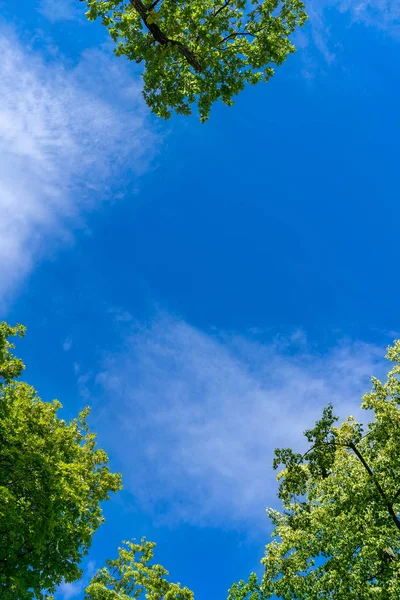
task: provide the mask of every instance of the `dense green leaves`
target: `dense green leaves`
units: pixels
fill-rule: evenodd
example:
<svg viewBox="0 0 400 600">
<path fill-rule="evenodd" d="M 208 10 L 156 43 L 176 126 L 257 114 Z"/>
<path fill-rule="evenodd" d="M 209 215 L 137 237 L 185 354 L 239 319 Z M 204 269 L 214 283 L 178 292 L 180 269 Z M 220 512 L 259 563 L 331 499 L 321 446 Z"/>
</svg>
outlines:
<svg viewBox="0 0 400 600">
<path fill-rule="evenodd" d="M 124 600 L 144 598 L 148 600 L 193 600 L 193 593 L 189 589 L 178 584 L 168 582 L 166 578 L 168 571 L 158 564 L 151 564 L 154 553 L 155 543 L 142 539 L 140 543 L 130 542 L 125 542 L 125 547 L 119 548 L 119 558 L 112 560 L 108 560 L 105 567 L 96 574 L 85 591 L 85 600 Z"/>
<path fill-rule="evenodd" d="M 9 340 L 10 337 L 17 337 L 15 336 L 23 337 L 25 334 L 25 329 L 21 324 L 14 327 L 9 326 L 7 323 L 3 322 L 0 325 L 0 382 L 2 380 L 8 383 L 13 379 L 19 377 L 25 367 L 21 359 L 19 359 L 12 354 L 12 350 L 15 346 Z"/>
<path fill-rule="evenodd" d="M 25 600 L 42 597 L 42 590 L 51 590 L 63 580 L 72 581 L 80 577 L 81 571 L 78 564 L 90 545 L 92 536 L 103 520 L 99 503 L 108 498 L 111 491 L 117 491 L 121 486 L 120 475 L 110 473 L 106 452 L 96 448 L 95 435 L 91 433 L 87 425 L 88 408 L 84 410 L 77 418 L 68 423 L 58 417 L 60 402 L 47 403 L 42 401 L 32 387 L 15 379 L 23 370 L 23 363 L 11 354 L 10 335 L 24 335 L 23 327 L 11 328 L 3 322 L 0 326 L 0 597 L 4 600 Z"/>
<path fill-rule="evenodd" d="M 255 574 L 232 586 L 227 600 L 264 600 L 275 597 L 287 600 L 398 600 L 400 587 L 400 347 L 399 340 L 388 351 L 388 357 L 394 364 L 385 383 L 373 378 L 373 390 L 363 398 L 362 408 L 369 411 L 368 425 L 364 427 L 351 416 L 339 426 L 331 405 L 325 409 L 321 419 L 304 434 L 309 446 L 303 455 L 285 447 L 275 452 L 274 468 L 283 467 L 278 476 L 282 511 L 268 510 L 275 528 L 263 560 L 264 574 L 260 582 Z M 62 580 L 73 581 L 81 577 L 80 560 L 89 548 L 93 534 L 103 520 L 99 503 L 121 487 L 120 475 L 109 472 L 107 455 L 96 447 L 95 437 L 87 426 L 87 409 L 68 424 L 58 417 L 59 402 L 43 403 L 32 387 L 18 380 L 25 365 L 13 355 L 9 336 L 24 335 L 23 326 L 13 328 L 2 322 L 0 326 L 0 597 L 6 600 L 35 600 L 52 591 Z M 160 565 L 153 563 L 154 543 L 142 539 L 140 543 L 125 542 L 116 559 L 107 561 L 85 589 L 85 600 L 194 600 L 191 590 L 167 580 L 168 572 Z"/>
<path fill-rule="evenodd" d="M 265 573 L 261 583 L 255 591 L 254 599 L 274 597 L 301 600 L 327 599 L 334 600 L 399 600 L 400 589 L 400 340 L 388 349 L 388 357 L 394 364 L 385 384 L 373 378 L 373 390 L 363 398 L 362 408 L 372 412 L 368 426 L 364 428 L 351 416 L 338 427 L 330 405 L 324 412 L 321 420 L 305 435 L 311 447 L 302 455 L 286 449 L 276 451 L 275 469 L 282 463 L 284 467 L 279 474 L 279 496 L 283 505 L 283 512 L 268 510 L 275 527 L 273 541 L 267 545 L 264 560 Z M 230 600 L 241 600 L 250 596 L 243 596 L 244 583 L 232 587 Z"/>
<path fill-rule="evenodd" d="M 78 565 L 90 546 L 93 533 L 103 521 L 100 503 L 121 488 L 121 476 L 110 472 L 106 453 L 96 447 L 95 435 L 87 427 L 88 408 L 81 412 L 77 418 L 68 423 L 58 417 L 60 402 L 47 403 L 42 401 L 31 386 L 16 380 L 24 368 L 23 362 L 12 355 L 13 344 L 9 341 L 10 336 L 25 335 L 23 326 L 13 328 L 2 322 L 0 326 L 0 596 L 2 600 L 29 600 L 47 598 L 63 580 L 70 582 L 80 578 L 82 572 Z M 155 545 L 143 539 L 140 544 L 126 541 L 116 560 L 108 560 L 105 567 L 98 572 L 85 591 L 85 600 L 124 600 L 144 596 L 149 600 L 193 600 L 193 593 L 187 588 L 167 581 L 168 572 L 160 565 L 151 564 Z"/>
<path fill-rule="evenodd" d="M 86 0 L 88 7 L 87 17 L 92 20 L 100 17 L 116 44 L 116 53 L 138 62 L 144 61 L 144 96 L 147 103 L 158 116 L 169 118 L 172 110 L 188 116 L 191 112 L 191 104 L 197 104 L 201 120 L 207 120 L 212 104 L 219 99 L 228 105 L 233 104 L 233 97 L 241 91 L 247 83 L 253 84 L 268 80 L 274 72 L 273 65 L 281 65 L 295 48 L 289 37 L 297 27 L 304 24 L 306 19 L 303 2 L 299 0 L 254 0 L 250 3 L 245 0 L 157 0 L 144 2 L 140 0 Z"/>
</svg>

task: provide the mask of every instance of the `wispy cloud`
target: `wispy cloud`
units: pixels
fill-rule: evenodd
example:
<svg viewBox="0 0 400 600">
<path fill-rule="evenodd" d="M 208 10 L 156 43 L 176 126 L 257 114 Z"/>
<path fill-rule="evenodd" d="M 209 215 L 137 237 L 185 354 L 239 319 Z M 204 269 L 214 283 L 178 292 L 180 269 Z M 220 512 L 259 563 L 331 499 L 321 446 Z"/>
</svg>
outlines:
<svg viewBox="0 0 400 600">
<path fill-rule="evenodd" d="M 83 590 L 83 586 L 81 582 L 75 583 L 69 583 L 63 582 L 59 587 L 58 592 L 63 598 L 65 600 L 69 600 L 76 597 L 81 594 Z"/>
<path fill-rule="evenodd" d="M 63 349 L 66 353 L 67 352 L 71 349 L 73 340 L 71 336 L 68 336 L 65 340 L 63 344 Z"/>
<path fill-rule="evenodd" d="M 332 64 L 344 62 L 344 50 L 341 43 L 340 35 L 338 39 L 334 15 L 339 13 L 347 17 L 347 25 L 359 24 L 377 29 L 396 39 L 400 38 L 400 6 L 398 2 L 393 0 L 305 0 L 306 8 L 309 19 L 307 27 L 296 34 L 296 44 L 303 58 L 304 66 L 302 73 L 305 78 L 313 79 L 317 72 L 322 73 Z"/>
<path fill-rule="evenodd" d="M 78 581 L 73 583 L 69 583 L 63 582 L 58 588 L 57 593 L 57 597 L 61 597 L 65 600 L 70 600 L 79 596 L 81 599 L 85 587 L 88 585 L 90 580 L 94 575 L 96 570 L 96 566 L 94 561 L 89 561 L 85 570 L 85 574 L 83 578 Z"/>
<path fill-rule="evenodd" d="M 395 0 L 340 0 L 337 5 L 341 11 L 350 13 L 353 21 L 365 24 L 386 32 L 397 37 L 400 33 L 400 4 Z"/>
<path fill-rule="evenodd" d="M 61 2 L 58 0 L 40 0 L 38 9 L 40 13 L 52 23 L 63 21 L 78 21 L 82 13 L 82 4 L 81 9 L 79 12 L 79 6 L 77 1 L 73 0 L 64 0 Z"/>
<path fill-rule="evenodd" d="M 101 436 L 122 462 L 125 485 L 154 515 L 191 522 L 236 525 L 256 519 L 264 519 L 264 508 L 275 501 L 275 475 L 271 468 L 273 448 L 281 446 L 302 444 L 302 432 L 317 419 L 323 406 L 332 401 L 342 417 L 358 411 L 361 395 L 369 389 L 369 376 L 381 372 L 384 349 L 359 342 L 344 341 L 324 354 L 312 348 L 298 331 L 291 339 L 281 338 L 265 345 L 242 337 L 206 334 L 181 321 L 164 316 L 147 328 L 137 329 L 126 341 L 126 347 L 120 354 L 108 357 L 103 371 L 96 380 L 104 387 L 106 400 L 102 410 L 96 409 Z"/>
<path fill-rule="evenodd" d="M 25 46 L 10 32 L 0 28 L 0 80 L 0 263 L 0 303 L 13 292 L 51 244 L 63 242 L 70 239 L 72 226 L 81 223 L 86 212 L 105 199 L 112 189 L 109 183 L 124 165 L 131 175 L 142 171 L 153 154 L 154 136 L 147 121 L 147 111 L 143 105 L 139 80 L 133 78 L 123 63 L 99 50 L 86 51 L 77 65 L 73 67 L 65 66 L 61 57 L 49 61 Z"/>
</svg>

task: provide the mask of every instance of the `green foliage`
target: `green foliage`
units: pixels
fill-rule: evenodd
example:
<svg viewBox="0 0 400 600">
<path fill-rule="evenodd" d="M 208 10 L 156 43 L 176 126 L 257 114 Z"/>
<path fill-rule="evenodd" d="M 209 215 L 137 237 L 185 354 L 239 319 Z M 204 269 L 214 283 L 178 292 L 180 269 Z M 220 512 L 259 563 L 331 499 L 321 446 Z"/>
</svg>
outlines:
<svg viewBox="0 0 400 600">
<path fill-rule="evenodd" d="M 324 412 L 322 418 L 315 427 L 304 433 L 311 447 L 303 456 L 286 449 L 276 451 L 275 468 L 282 464 L 283 468 L 279 474 L 279 496 L 283 505 L 283 512 L 268 510 L 275 527 L 273 535 L 275 539 L 266 546 L 266 554 L 262 561 L 266 570 L 256 598 L 270 598 L 275 595 L 279 598 L 302 600 L 326 599 L 335 600 L 399 600 L 400 589 L 400 340 L 388 349 L 387 357 L 395 364 L 384 384 L 373 377 L 373 390 L 363 397 L 362 408 L 374 412 L 368 427 L 364 428 L 351 416 L 339 426 L 335 425 L 336 419 L 330 405 Z M 241 600 L 248 597 L 239 594 L 244 585 L 232 587 L 230 600 Z"/>
<path fill-rule="evenodd" d="M 2 378 L 7 384 L 13 379 L 19 377 L 25 367 L 25 366 L 22 360 L 15 357 L 11 351 L 15 346 L 10 342 L 8 338 L 17 336 L 22 337 L 25 335 L 25 329 L 21 324 L 14 327 L 9 326 L 7 323 L 3 322 L 0 325 L 0 382 Z"/>
<path fill-rule="evenodd" d="M 233 584 L 232 588 L 229 591 L 228 600 L 261 600 L 264 598 L 262 590 L 255 572 L 250 575 L 248 582 L 242 580 L 237 583 Z"/>
<path fill-rule="evenodd" d="M 133 542 L 124 542 L 125 547 L 119 549 L 119 558 L 106 561 L 107 566 L 99 571 L 94 577 L 85 591 L 85 600 L 128 600 L 132 598 L 138 599 L 144 597 L 148 600 L 193 600 L 193 592 L 179 584 L 169 583 L 165 577 L 169 573 L 159 564 L 150 564 L 154 554 L 155 543 L 146 541 L 143 537 L 140 544 Z"/>
<path fill-rule="evenodd" d="M 233 97 L 241 91 L 247 83 L 256 84 L 261 81 L 268 81 L 274 72 L 273 65 L 281 65 L 295 48 L 289 38 L 296 28 L 305 24 L 306 17 L 302 0 L 253 0 L 249 3 L 245 0 L 160 0 L 144 2 L 140 0 L 86 0 L 88 7 L 87 16 L 89 20 L 102 19 L 116 45 L 116 55 L 123 55 L 139 63 L 144 61 L 144 98 L 154 113 L 163 118 L 170 118 L 172 110 L 185 115 L 191 114 L 191 104 L 197 104 L 201 120 L 206 121 L 213 103 L 219 99 L 228 105 L 233 105 Z"/>
<path fill-rule="evenodd" d="M 99 503 L 121 487 L 121 475 L 111 473 L 107 465 L 108 458 L 105 452 L 96 448 L 95 436 L 87 426 L 88 408 L 81 412 L 77 418 L 68 423 L 58 417 L 60 402 L 46 403 L 39 398 L 34 388 L 16 379 L 24 367 L 23 363 L 12 355 L 9 336 L 24 335 L 24 327 L 11 328 L 4 323 L 0 325 L 0 597 L 4 600 L 29 600 L 42 597 L 42 590 L 52 591 L 64 578 L 68 583 L 82 576 L 78 564 L 90 546 L 92 536 L 103 520 Z"/>
</svg>

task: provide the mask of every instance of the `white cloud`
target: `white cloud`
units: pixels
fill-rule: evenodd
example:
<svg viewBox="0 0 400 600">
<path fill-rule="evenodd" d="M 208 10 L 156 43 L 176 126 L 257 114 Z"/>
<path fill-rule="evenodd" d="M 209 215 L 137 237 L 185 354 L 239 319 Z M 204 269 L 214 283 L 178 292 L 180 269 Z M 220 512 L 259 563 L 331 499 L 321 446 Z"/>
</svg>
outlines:
<svg viewBox="0 0 400 600">
<path fill-rule="evenodd" d="M 344 341 L 325 354 L 313 350 L 299 332 L 291 339 L 279 338 L 267 346 L 235 336 L 210 336 L 178 320 L 163 318 L 155 321 L 148 329 L 139 329 L 127 339 L 125 349 L 118 355 L 108 357 L 103 371 L 97 378 L 104 388 L 106 400 L 102 410 L 96 409 L 98 420 L 96 426 L 112 451 L 122 462 L 125 486 L 155 515 L 192 522 L 235 525 L 264 518 L 264 508 L 275 501 L 275 475 L 271 467 L 274 447 L 302 445 L 302 431 L 319 418 L 322 407 L 331 401 L 343 417 L 358 411 L 361 395 L 369 389 L 369 376 L 381 373 L 384 349 L 359 342 Z"/>
<path fill-rule="evenodd" d="M 304 65 L 302 75 L 307 79 L 314 79 L 317 73 L 324 73 L 326 68 L 335 63 L 344 63 L 349 50 L 343 47 L 334 19 L 335 12 L 340 13 L 347 16 L 348 25 L 358 24 L 377 29 L 396 39 L 400 37 L 400 4 L 394 0 L 310 0 L 305 2 L 309 19 L 307 27 L 297 32 L 295 38 L 295 43 L 301 54 Z M 332 32 L 335 26 L 335 36 Z"/>
<path fill-rule="evenodd" d="M 70 583 L 63 582 L 57 589 L 57 598 L 60 594 L 64 600 L 70 600 L 71 598 L 82 597 L 85 588 L 95 573 L 96 569 L 96 565 L 95 561 L 89 561 L 84 571 L 84 575 L 82 579 L 76 582 Z"/>
<path fill-rule="evenodd" d="M 129 312 L 119 308 L 110 308 L 108 312 L 112 315 L 115 322 L 120 323 L 128 323 L 133 321 L 133 316 Z"/>
<path fill-rule="evenodd" d="M 368 26 L 372 26 L 393 35 L 397 36 L 400 32 L 400 4 L 395 0 L 341 0 L 338 3 L 340 11 L 344 12 L 348 11 L 351 15 L 353 21 L 361 23 Z"/>
<path fill-rule="evenodd" d="M 40 13 L 52 23 L 64 21 L 78 20 L 86 10 L 86 4 L 78 5 L 78 0 L 62 0 L 62 2 L 58 0 L 40 0 L 38 9 Z M 78 11 L 80 7 L 81 11 Z"/>
<path fill-rule="evenodd" d="M 110 194 L 112 178 L 118 176 L 123 166 L 131 174 L 145 169 L 147 159 L 151 157 L 154 137 L 147 123 L 147 112 L 142 103 L 140 82 L 132 77 L 122 61 L 118 61 L 99 50 L 86 51 L 77 65 L 73 67 L 64 65 L 60 57 L 55 61 L 46 60 L 22 43 L 11 33 L 0 29 L 0 81 L 0 304 L 19 285 L 50 245 L 70 240 L 72 227 L 81 224 L 85 213 Z"/>
<path fill-rule="evenodd" d="M 63 344 L 63 349 L 66 353 L 67 352 L 71 349 L 72 345 L 72 337 L 70 336 L 68 336 L 65 340 Z"/>
<path fill-rule="evenodd" d="M 69 600 L 78 596 L 82 594 L 83 590 L 83 586 L 81 582 L 73 583 L 68 583 L 64 582 L 59 586 L 58 591 L 62 596 L 64 600 Z"/>
</svg>

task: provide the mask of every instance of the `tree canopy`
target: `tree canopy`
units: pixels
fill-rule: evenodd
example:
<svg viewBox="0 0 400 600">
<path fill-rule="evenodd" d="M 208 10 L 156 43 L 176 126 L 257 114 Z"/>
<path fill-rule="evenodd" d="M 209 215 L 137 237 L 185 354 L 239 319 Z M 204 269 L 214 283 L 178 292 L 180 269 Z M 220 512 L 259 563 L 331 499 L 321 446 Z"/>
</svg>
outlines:
<svg viewBox="0 0 400 600">
<path fill-rule="evenodd" d="M 191 114 L 191 105 L 197 104 L 201 121 L 206 121 L 213 103 L 219 99 L 228 105 L 233 105 L 233 97 L 241 91 L 247 83 L 256 84 L 261 81 L 268 81 L 274 72 L 274 65 L 281 65 L 295 48 L 290 38 L 297 26 L 302 26 L 306 20 L 303 1 L 298 0 L 185 0 L 86 0 L 88 7 L 87 16 L 89 20 L 101 19 L 116 44 L 116 54 L 125 56 L 139 63 L 144 62 L 144 98 L 154 113 L 163 118 L 170 118 L 172 111 L 186 115 Z"/>
<path fill-rule="evenodd" d="M 278 475 L 281 510 L 267 510 L 275 528 L 263 558 L 264 574 L 260 581 L 253 572 L 247 582 L 242 581 L 232 586 L 227 600 L 263 600 L 274 597 L 286 600 L 398 600 L 400 585 L 400 340 L 388 349 L 387 357 L 393 364 L 385 382 L 372 377 L 373 389 L 363 397 L 362 408 L 370 413 L 365 427 L 352 416 L 339 425 L 331 405 L 324 409 L 321 419 L 304 434 L 309 447 L 302 454 L 286 447 L 275 451 L 274 469 L 283 466 Z M 100 503 L 121 487 L 120 475 L 109 472 L 107 453 L 97 448 L 95 436 L 87 426 L 88 408 L 68 423 L 58 417 L 60 402 L 43 402 L 32 387 L 19 380 L 25 364 L 14 356 L 10 336 L 24 336 L 24 328 L 0 323 L 0 596 L 6 600 L 37 600 L 54 591 L 62 581 L 73 582 L 81 576 L 80 561 L 90 546 L 93 533 L 103 521 Z M 125 542 L 116 559 L 109 559 L 85 588 L 85 600 L 125 600 L 144 598 L 151 600 L 194 600 L 192 590 L 167 580 L 168 572 L 153 561 L 155 543 L 143 540 Z"/>
<path fill-rule="evenodd" d="M 193 592 L 177 583 L 171 583 L 165 578 L 169 573 L 165 568 L 158 564 L 151 564 L 154 554 L 155 543 L 147 541 L 143 538 L 140 543 L 130 542 L 124 542 L 125 546 L 119 548 L 119 558 L 107 560 L 104 568 L 99 570 L 85 590 L 85 600 L 129 600 L 133 598 L 137 599 L 145 597 L 149 600 L 194 600 Z"/>
<path fill-rule="evenodd" d="M 365 428 L 351 416 L 339 426 L 331 405 L 326 408 L 320 421 L 304 434 L 310 447 L 303 455 L 288 448 L 276 450 L 274 468 L 284 465 L 279 474 L 279 497 L 283 505 L 283 511 L 268 510 L 275 528 L 273 534 L 274 540 L 267 545 L 263 564 L 266 572 L 259 584 L 254 573 L 246 584 L 243 580 L 231 588 L 229 600 L 238 600 L 276 597 L 285 599 L 308 600 L 324 599 L 337 600 L 399 599 L 400 578 L 400 340 L 388 349 L 387 357 L 394 363 L 385 383 L 373 378 L 373 390 L 363 397 L 362 408 L 373 413 L 368 424 Z"/>
<path fill-rule="evenodd" d="M 0 326 L 0 595 L 3 600 L 30 600 L 41 597 L 45 590 L 52 592 L 63 579 L 69 583 L 81 577 L 80 561 L 90 546 L 93 533 L 103 521 L 100 503 L 121 487 L 121 475 L 110 473 L 107 454 L 96 446 L 95 434 L 91 433 L 87 424 L 88 408 L 68 423 L 58 417 L 60 402 L 47 403 L 41 400 L 33 387 L 17 379 L 24 368 L 23 362 L 12 354 L 13 345 L 9 340 L 10 336 L 24 336 L 24 327 L 13 328 L 3 322 Z"/>
</svg>

